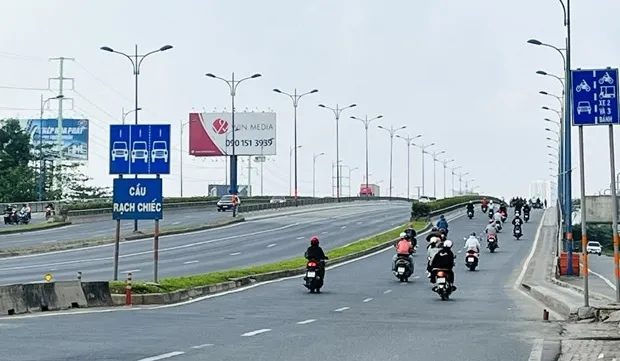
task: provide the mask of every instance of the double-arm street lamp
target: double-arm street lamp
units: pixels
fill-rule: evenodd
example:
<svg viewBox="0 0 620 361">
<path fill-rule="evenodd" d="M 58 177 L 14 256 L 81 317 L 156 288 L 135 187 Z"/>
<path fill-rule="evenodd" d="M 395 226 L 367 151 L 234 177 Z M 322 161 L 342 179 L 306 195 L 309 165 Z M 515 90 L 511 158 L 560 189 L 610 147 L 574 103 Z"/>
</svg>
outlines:
<svg viewBox="0 0 620 361">
<path fill-rule="evenodd" d="M 421 186 L 422 190 L 422 194 L 423 196 L 427 196 L 425 192 L 425 159 L 426 149 L 427 149 L 435 145 L 434 141 L 433 143 L 427 144 L 423 144 L 425 143 L 418 144 L 412 143 L 412 145 L 421 149 L 421 159 L 422 173 L 421 171 L 422 182 Z"/>
<path fill-rule="evenodd" d="M 443 154 L 447 152 L 443 151 L 436 152 L 438 151 L 434 151 L 432 152 L 427 152 L 432 156 L 433 162 L 433 197 L 436 198 L 436 163 L 439 161 L 438 156 Z"/>
<path fill-rule="evenodd" d="M 354 119 L 361 121 L 364 126 L 365 132 L 365 177 L 366 189 L 370 188 L 369 187 L 369 140 L 368 135 L 369 125 L 374 121 L 383 118 L 383 115 L 379 115 L 375 117 L 370 118 L 366 115 L 364 118 L 360 118 L 353 116 L 349 118 Z"/>
<path fill-rule="evenodd" d="M 423 135 L 418 135 L 413 137 L 409 136 L 403 136 L 397 135 L 395 136 L 401 139 L 402 139 L 406 142 L 407 146 L 407 198 L 411 199 L 410 194 L 410 173 L 411 175 L 410 166 L 410 155 L 411 151 L 410 150 L 413 140 L 420 138 Z"/>
<path fill-rule="evenodd" d="M 388 132 L 390 137 L 390 151 L 389 170 L 390 174 L 389 181 L 389 196 L 391 199 L 392 195 L 393 185 L 393 142 L 396 131 L 397 132 L 401 130 L 406 129 L 406 126 L 402 126 L 398 128 L 394 128 L 392 125 L 389 129 L 380 125 L 377 127 Z"/>
</svg>

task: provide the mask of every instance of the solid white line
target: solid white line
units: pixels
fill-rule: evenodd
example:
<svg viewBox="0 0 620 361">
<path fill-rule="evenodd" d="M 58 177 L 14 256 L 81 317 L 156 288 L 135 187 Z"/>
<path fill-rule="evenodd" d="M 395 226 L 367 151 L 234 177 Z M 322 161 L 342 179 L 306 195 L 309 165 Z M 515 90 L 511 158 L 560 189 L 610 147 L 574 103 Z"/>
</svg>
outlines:
<svg viewBox="0 0 620 361">
<path fill-rule="evenodd" d="M 56 240 L 53 240 L 49 241 L 44 241 L 41 243 L 45 244 L 59 242 Z"/>
<path fill-rule="evenodd" d="M 278 244 L 272 243 L 274 244 L 270 244 L 266 247 L 269 248 L 276 246 Z"/>
<path fill-rule="evenodd" d="M 172 352 L 155 356 L 141 359 L 137 361 L 156 361 L 165 359 L 180 355 L 185 354 L 185 352 L 179 351 L 174 351 L 176 352 Z"/>
<path fill-rule="evenodd" d="M 341 229 L 343 229 L 347 228 L 346 224 L 345 226 L 342 226 Z"/>
<path fill-rule="evenodd" d="M 533 343 L 532 349 L 530 355 L 528 359 L 528 361 L 541 361 L 542 359 L 543 353 L 544 339 L 535 339 Z"/>
<path fill-rule="evenodd" d="M 140 269 L 136 269 L 132 270 L 122 271 L 119 273 L 133 273 L 140 272 Z"/>
<path fill-rule="evenodd" d="M 306 237 L 301 236 L 296 238 L 298 240 L 300 240 Z"/>
<path fill-rule="evenodd" d="M 547 210 L 544 211 L 535 235 L 534 241 L 531 247 L 531 250 L 522 267 L 522 269 L 515 283 L 514 288 L 520 289 L 521 284 L 533 257 L 535 253 L 540 236 L 541 231 L 547 214 Z"/>
<path fill-rule="evenodd" d="M 173 222 L 172 225 L 177 225 L 181 223 L 180 221 L 176 221 L 178 222 Z"/>
<path fill-rule="evenodd" d="M 257 330 L 245 333 L 240 336 L 244 337 L 249 337 L 253 336 L 267 332 L 271 331 L 271 329 L 261 329 Z"/>
<path fill-rule="evenodd" d="M 387 294 L 392 292 L 392 290 L 390 289 L 387 290 L 382 293 Z"/>
<path fill-rule="evenodd" d="M 301 325 L 307 324 L 317 321 L 314 319 L 310 319 L 302 321 L 296 323 L 296 324 Z"/>
<path fill-rule="evenodd" d="M 208 347 L 215 346 L 212 344 L 204 344 L 200 345 L 190 347 L 193 349 L 200 349 Z"/>
<path fill-rule="evenodd" d="M 198 261 L 196 260 L 192 260 L 194 261 L 187 261 L 183 263 L 185 264 L 191 264 L 198 263 Z"/>
<path fill-rule="evenodd" d="M 367 298 L 362 301 L 363 302 L 369 302 L 373 300 L 373 298 Z"/>
<path fill-rule="evenodd" d="M 598 273 L 593 271 L 589 268 L 588 269 L 589 273 L 591 273 L 602 280 L 604 282 L 611 288 L 616 291 L 616 287 L 614 283 L 605 277 Z M 585 266 L 581 263 L 580 264 L 582 267 Z"/>
<path fill-rule="evenodd" d="M 329 232 L 326 231 L 324 231 L 320 234 L 326 234 Z"/>
<path fill-rule="evenodd" d="M 239 255 L 243 252 L 233 252 L 235 253 L 231 253 L 230 256 L 234 256 Z"/>
<path fill-rule="evenodd" d="M 340 307 L 342 308 L 335 309 L 334 312 L 340 312 L 344 311 L 348 309 L 350 309 L 350 307 Z"/>
</svg>

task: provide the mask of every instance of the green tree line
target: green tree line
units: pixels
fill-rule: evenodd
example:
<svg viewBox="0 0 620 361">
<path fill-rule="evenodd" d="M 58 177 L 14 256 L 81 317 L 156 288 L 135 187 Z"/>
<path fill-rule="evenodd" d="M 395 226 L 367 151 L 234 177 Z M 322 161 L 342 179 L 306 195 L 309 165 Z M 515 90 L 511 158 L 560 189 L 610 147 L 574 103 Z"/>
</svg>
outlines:
<svg viewBox="0 0 620 361">
<path fill-rule="evenodd" d="M 88 183 L 93 179 L 79 171 L 82 164 L 57 161 L 49 147 L 34 146 L 30 141 L 31 137 L 21 126 L 17 119 L 2 119 L 0 123 L 0 203 L 14 202 L 14 203 L 38 200 L 83 199 L 110 197 L 110 188 L 93 186 Z"/>
</svg>

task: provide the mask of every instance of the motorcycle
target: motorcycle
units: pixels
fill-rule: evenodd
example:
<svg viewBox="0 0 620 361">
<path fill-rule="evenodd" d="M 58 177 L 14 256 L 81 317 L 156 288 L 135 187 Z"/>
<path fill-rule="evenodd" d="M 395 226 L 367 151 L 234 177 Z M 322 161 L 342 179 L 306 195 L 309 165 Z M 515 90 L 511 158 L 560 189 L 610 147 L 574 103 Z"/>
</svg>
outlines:
<svg viewBox="0 0 620 361">
<path fill-rule="evenodd" d="M 526 222 L 528 222 L 530 217 L 529 213 L 524 213 L 524 222 L 528 223 Z"/>
<path fill-rule="evenodd" d="M 483 205 L 482 207 L 481 205 L 481 210 L 483 213 L 487 213 L 488 207 Z"/>
<path fill-rule="evenodd" d="M 515 226 L 513 232 L 514 237 L 518 240 L 523 236 L 521 226 Z"/>
<path fill-rule="evenodd" d="M 477 252 L 475 250 L 469 249 L 471 250 L 468 250 L 465 256 L 465 260 L 466 260 L 465 264 L 467 268 L 471 271 L 475 271 L 475 270 L 478 265 L 479 260 L 479 256 Z"/>
<path fill-rule="evenodd" d="M 507 214 L 504 212 L 502 212 L 501 215 L 501 222 L 504 223 L 507 219 Z"/>
<path fill-rule="evenodd" d="M 496 237 L 493 235 L 489 235 L 487 239 L 487 246 L 490 252 L 490 253 L 494 253 L 496 248 L 498 247 Z"/>
<path fill-rule="evenodd" d="M 493 209 L 491 209 L 488 211 L 488 215 L 490 219 L 492 219 L 494 215 Z"/>
<path fill-rule="evenodd" d="M 448 281 L 446 272 L 444 272 L 448 270 L 437 269 L 433 269 L 432 272 L 436 273 L 436 286 L 432 289 L 438 294 L 439 294 L 442 300 L 449 300 L 449 296 L 451 295 L 452 291 L 452 284 Z"/>
<path fill-rule="evenodd" d="M 497 232 L 501 232 L 501 231 L 503 228 L 502 222 L 500 222 L 499 220 L 495 222 L 495 227 L 497 231 Z"/>
<path fill-rule="evenodd" d="M 474 215 L 473 211 L 468 211 L 467 214 L 468 218 L 471 219 L 472 219 Z"/>
<path fill-rule="evenodd" d="M 323 280 L 320 276 L 320 267 L 319 262 L 312 260 L 308 260 L 306 268 L 306 274 L 304 278 L 305 283 L 304 284 L 305 287 L 310 290 L 310 293 L 320 293 L 320 289 L 322 288 L 323 284 Z"/>
<path fill-rule="evenodd" d="M 55 216 L 55 212 L 54 209 L 50 208 L 51 207 L 46 207 L 45 216 L 46 220 L 51 218 Z"/>
<path fill-rule="evenodd" d="M 402 282 L 408 282 L 409 277 L 413 274 L 414 265 L 409 262 L 408 257 L 404 255 L 398 255 L 396 262 L 396 270 L 394 273 L 397 278 Z"/>
</svg>

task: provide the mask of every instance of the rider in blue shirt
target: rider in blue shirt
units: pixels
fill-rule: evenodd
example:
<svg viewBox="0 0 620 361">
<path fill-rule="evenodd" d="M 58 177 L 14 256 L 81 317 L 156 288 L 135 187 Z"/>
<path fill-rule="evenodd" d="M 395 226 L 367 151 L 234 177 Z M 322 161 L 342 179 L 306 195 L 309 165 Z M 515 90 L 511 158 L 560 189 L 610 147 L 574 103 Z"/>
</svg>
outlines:
<svg viewBox="0 0 620 361">
<path fill-rule="evenodd" d="M 448 231 L 448 223 L 445 218 L 444 215 L 441 215 L 439 220 L 437 223 L 437 228 L 442 229 L 442 228 Z"/>
</svg>

